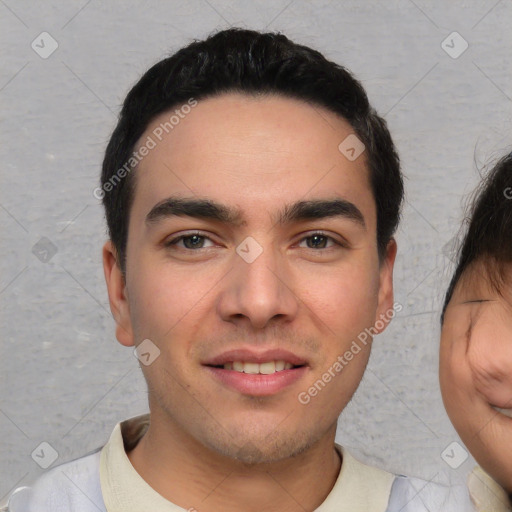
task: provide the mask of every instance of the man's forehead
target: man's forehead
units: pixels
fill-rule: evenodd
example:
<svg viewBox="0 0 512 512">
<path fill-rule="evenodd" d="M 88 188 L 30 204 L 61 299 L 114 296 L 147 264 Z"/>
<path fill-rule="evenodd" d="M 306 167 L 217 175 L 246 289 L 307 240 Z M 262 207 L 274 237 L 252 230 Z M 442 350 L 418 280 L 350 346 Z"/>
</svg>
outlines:
<svg viewBox="0 0 512 512">
<path fill-rule="evenodd" d="M 373 202 L 365 156 L 361 155 L 356 161 L 350 161 L 338 149 L 341 140 L 352 132 L 350 125 L 340 118 L 336 128 L 308 104 L 290 98 L 270 97 L 256 100 L 240 95 L 228 95 L 205 99 L 206 117 L 201 116 L 201 101 L 184 121 L 167 135 L 137 168 L 134 194 L 139 195 L 139 185 L 144 189 L 143 212 L 150 224 L 166 215 L 189 215 L 209 217 L 233 225 L 242 225 L 247 222 L 247 213 L 235 205 L 234 196 L 246 206 L 250 198 L 260 198 L 265 204 L 273 225 L 312 218 L 343 216 L 365 226 L 365 218 L 362 213 Z M 217 107 L 246 101 L 255 116 L 229 122 L 224 118 L 211 117 L 207 112 L 216 100 Z M 290 116 L 306 116 L 308 121 L 303 127 L 284 122 L 271 107 L 263 116 L 260 111 L 265 103 L 281 103 L 291 109 Z M 277 140 L 282 134 L 282 144 L 278 142 L 273 146 L 260 137 L 266 125 Z M 246 125 L 248 134 L 253 128 L 257 138 L 251 140 L 242 134 Z M 215 129 L 204 131 L 204 126 L 213 124 Z M 256 209 L 245 208 L 251 216 Z M 241 131 L 234 130 L 241 123 Z M 313 195 L 316 203 L 310 202 Z"/>
<path fill-rule="evenodd" d="M 241 93 L 224 93 L 216 96 L 200 99 L 195 107 L 180 119 L 170 111 L 163 112 L 154 118 L 138 142 L 143 143 L 147 136 L 153 137 L 157 148 L 151 151 L 148 159 L 153 160 L 153 155 L 172 152 L 175 157 L 194 159 L 195 155 L 209 154 L 210 158 L 216 155 L 225 158 L 229 158 L 270 155 L 279 159 L 279 153 L 284 159 L 297 154 L 298 159 L 312 157 L 318 159 L 320 156 L 330 158 L 334 155 L 340 156 L 339 144 L 354 130 L 348 121 L 324 107 L 310 104 L 298 99 L 275 95 L 253 96 Z M 175 117 L 175 124 L 168 121 Z"/>
</svg>

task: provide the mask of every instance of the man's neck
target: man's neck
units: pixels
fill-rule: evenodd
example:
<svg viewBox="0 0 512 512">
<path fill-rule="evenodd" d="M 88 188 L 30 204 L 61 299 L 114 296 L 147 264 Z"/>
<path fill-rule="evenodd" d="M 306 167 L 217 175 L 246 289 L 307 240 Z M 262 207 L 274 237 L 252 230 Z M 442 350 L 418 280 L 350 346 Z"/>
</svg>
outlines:
<svg viewBox="0 0 512 512">
<path fill-rule="evenodd" d="M 186 435 L 181 439 L 179 433 L 170 437 L 150 425 L 146 433 L 134 449 L 127 454 L 132 465 L 142 478 L 157 492 L 167 500 L 187 510 L 202 512 L 261 511 L 297 512 L 312 511 L 319 507 L 333 488 L 341 468 L 341 457 L 334 445 L 335 429 L 306 451 L 292 458 L 273 463 L 250 466 L 212 452 L 195 441 L 190 442 Z"/>
</svg>

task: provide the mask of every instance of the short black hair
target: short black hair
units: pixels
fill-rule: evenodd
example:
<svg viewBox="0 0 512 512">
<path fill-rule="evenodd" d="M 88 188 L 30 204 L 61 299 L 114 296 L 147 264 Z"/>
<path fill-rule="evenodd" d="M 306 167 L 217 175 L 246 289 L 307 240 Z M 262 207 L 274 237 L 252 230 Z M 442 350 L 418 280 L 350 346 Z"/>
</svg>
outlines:
<svg viewBox="0 0 512 512">
<path fill-rule="evenodd" d="M 134 176 L 126 170 L 136 143 L 155 117 L 181 104 L 231 92 L 238 92 L 253 95 L 273 94 L 301 100 L 317 106 L 326 108 L 348 121 L 359 139 L 364 143 L 371 187 L 376 202 L 377 218 L 377 238 L 379 257 L 383 256 L 399 222 L 403 195 L 403 181 L 398 157 L 386 123 L 370 105 L 363 87 L 344 67 L 327 60 L 320 52 L 293 42 L 280 33 L 265 33 L 237 28 L 230 28 L 209 36 L 206 40 L 195 41 L 151 67 L 141 78 L 127 95 L 104 156 L 101 179 L 102 198 L 110 237 L 116 250 L 120 267 L 124 273 L 129 216 L 134 194 Z M 128 166 L 130 172 L 136 164 Z"/>
<path fill-rule="evenodd" d="M 441 324 L 443 324 L 445 312 L 457 284 L 469 266 L 474 263 L 480 262 L 484 264 L 486 276 L 493 288 L 499 293 L 506 278 L 506 265 L 512 262 L 512 152 L 500 159 L 482 181 L 475 191 L 463 225 L 465 232 L 458 253 L 456 267 L 446 294 L 441 315 Z"/>
</svg>

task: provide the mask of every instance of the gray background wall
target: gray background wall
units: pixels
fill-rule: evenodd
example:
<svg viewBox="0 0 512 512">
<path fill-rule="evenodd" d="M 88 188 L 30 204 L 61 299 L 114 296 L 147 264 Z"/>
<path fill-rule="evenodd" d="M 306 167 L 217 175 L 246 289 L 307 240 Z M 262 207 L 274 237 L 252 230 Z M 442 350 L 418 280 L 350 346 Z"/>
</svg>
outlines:
<svg viewBox="0 0 512 512">
<path fill-rule="evenodd" d="M 212 31 L 232 25 L 281 31 L 298 42 L 313 46 L 354 72 L 363 82 L 375 107 L 387 120 L 399 150 L 407 180 L 407 200 L 398 237 L 399 249 L 395 278 L 397 300 L 405 306 L 385 333 L 376 339 L 369 369 L 355 398 L 341 417 L 337 439 L 363 460 L 393 471 L 436 480 L 463 479 L 474 464 L 471 458 L 454 471 L 440 457 L 447 445 L 458 439 L 444 412 L 437 381 L 438 321 L 440 303 L 450 272 L 449 245 L 460 225 L 462 200 L 478 181 L 478 168 L 510 149 L 512 119 L 511 0 L 434 2 L 422 0 L 348 2 L 289 0 L 258 1 L 196 0 L 188 2 L 79 0 L 37 2 L 2 0 L 0 6 L 3 64 L 0 76 L 1 126 L 0 207 L 1 237 L 0 298 L 1 305 L 0 498 L 15 486 L 26 483 L 43 471 L 30 455 L 41 442 L 47 442 L 59 453 L 54 465 L 79 456 L 103 444 L 118 421 L 147 411 L 146 387 L 132 351 L 116 343 L 101 266 L 100 250 L 105 237 L 103 213 L 92 193 L 97 184 L 103 152 L 123 97 L 144 70 L 171 51 Z M 455 30 L 470 45 L 457 59 L 448 55 L 440 45 Z M 59 43 L 56 51 L 44 60 L 30 45 L 35 39 L 41 53 L 52 48 L 46 35 L 43 50 L 39 35 L 45 30 Z M 448 39 L 454 53 L 464 47 Z"/>
</svg>

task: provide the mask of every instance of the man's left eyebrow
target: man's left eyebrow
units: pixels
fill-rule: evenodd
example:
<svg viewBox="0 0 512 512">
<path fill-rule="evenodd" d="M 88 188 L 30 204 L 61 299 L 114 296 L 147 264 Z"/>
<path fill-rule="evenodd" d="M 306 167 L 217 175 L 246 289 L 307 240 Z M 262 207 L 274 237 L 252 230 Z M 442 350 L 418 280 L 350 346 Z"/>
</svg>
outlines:
<svg viewBox="0 0 512 512">
<path fill-rule="evenodd" d="M 301 221 L 337 217 L 344 218 L 354 222 L 364 228 L 366 228 L 365 218 L 359 208 L 353 203 L 345 199 L 337 198 L 335 199 L 317 199 L 304 201 L 300 201 L 284 207 L 283 211 L 279 213 L 277 223 L 280 224 L 286 224 Z"/>
<path fill-rule="evenodd" d="M 153 207 L 146 217 L 146 224 L 152 224 L 171 216 L 184 216 L 209 220 L 214 220 L 225 224 L 238 226 L 247 224 L 240 209 L 230 207 L 209 199 L 174 197 L 169 197 Z M 354 222 L 362 227 L 366 228 L 364 216 L 356 205 L 346 199 L 337 198 L 333 199 L 315 199 L 296 202 L 285 206 L 274 219 L 274 224 L 283 225 L 301 221 L 338 217 L 347 219 Z"/>
</svg>

